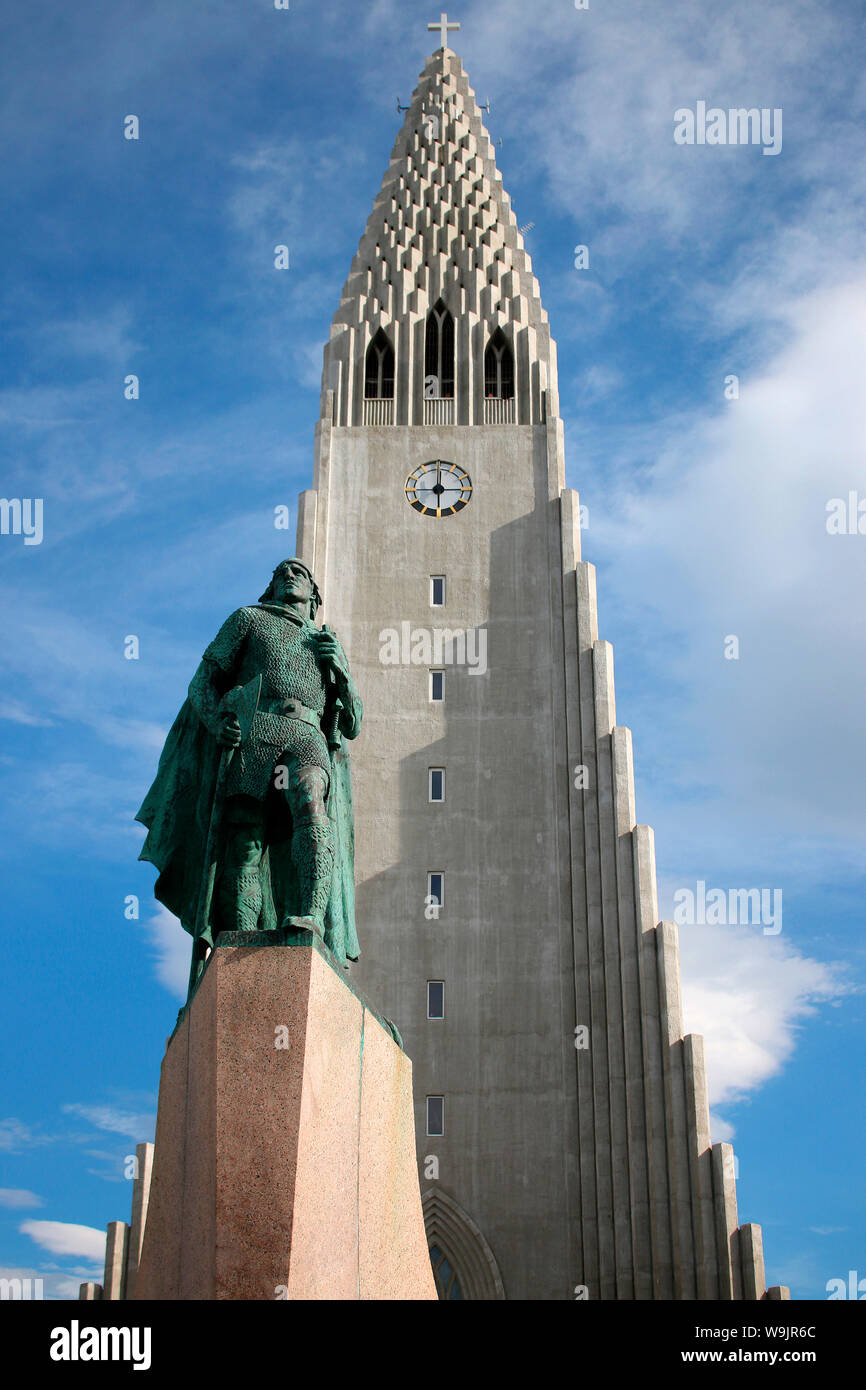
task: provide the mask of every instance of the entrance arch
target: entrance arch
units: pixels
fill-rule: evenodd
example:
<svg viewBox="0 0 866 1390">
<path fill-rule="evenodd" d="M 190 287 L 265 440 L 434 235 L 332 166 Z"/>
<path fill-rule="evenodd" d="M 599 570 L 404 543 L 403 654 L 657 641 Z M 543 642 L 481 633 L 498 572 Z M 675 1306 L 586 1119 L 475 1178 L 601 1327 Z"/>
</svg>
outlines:
<svg viewBox="0 0 866 1390">
<path fill-rule="evenodd" d="M 439 1189 L 428 1189 L 421 1200 L 429 1249 L 439 1296 L 442 1300 L 493 1301 L 506 1299 L 505 1290 L 494 1254 L 479 1227 L 454 1199 Z"/>
</svg>

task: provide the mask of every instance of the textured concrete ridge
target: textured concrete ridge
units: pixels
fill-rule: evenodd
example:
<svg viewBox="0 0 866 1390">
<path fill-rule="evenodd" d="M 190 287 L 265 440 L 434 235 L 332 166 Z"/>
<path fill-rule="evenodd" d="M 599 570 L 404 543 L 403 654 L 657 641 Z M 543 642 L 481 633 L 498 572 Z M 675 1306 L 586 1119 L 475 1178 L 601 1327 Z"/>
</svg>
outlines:
<svg viewBox="0 0 866 1390">
<path fill-rule="evenodd" d="M 455 317 L 459 351 L 465 364 L 454 402 L 437 403 L 442 423 L 479 424 L 486 420 L 482 352 L 490 332 L 501 326 L 513 338 L 516 360 L 522 365 L 513 416 L 501 409 L 500 423 L 539 424 L 543 418 L 542 394 L 556 379 L 555 348 L 531 262 L 496 165 L 494 149 L 459 57 L 447 51 L 431 56 L 422 72 L 342 293 L 324 355 L 323 390 L 334 389 L 328 417 L 341 426 L 360 426 L 373 422 L 365 417 L 363 355 L 371 338 L 380 327 L 391 340 L 396 353 L 397 383 L 389 424 L 423 425 L 435 411 L 424 397 L 424 333 L 427 314 L 441 298 Z"/>
</svg>

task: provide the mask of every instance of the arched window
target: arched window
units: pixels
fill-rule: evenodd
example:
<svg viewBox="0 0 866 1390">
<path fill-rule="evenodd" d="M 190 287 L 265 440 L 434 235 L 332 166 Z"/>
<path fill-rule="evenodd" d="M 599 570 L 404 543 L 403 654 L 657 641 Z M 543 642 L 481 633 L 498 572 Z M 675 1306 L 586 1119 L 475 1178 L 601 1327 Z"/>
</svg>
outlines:
<svg viewBox="0 0 866 1390">
<path fill-rule="evenodd" d="M 457 1275 L 441 1248 L 434 1243 L 429 1250 L 437 1292 L 440 1300 L 445 1301 L 463 1301 L 463 1295 Z"/>
<path fill-rule="evenodd" d="M 425 350 L 425 398 L 454 398 L 454 320 L 441 298 L 432 309 L 427 320 Z"/>
<path fill-rule="evenodd" d="M 381 327 L 375 335 L 367 351 L 365 367 L 365 398 L 370 399 L 394 399 L 395 356 L 393 347 Z"/>
<path fill-rule="evenodd" d="M 421 1198 L 428 1246 L 438 1297 L 444 1301 L 485 1301 L 505 1299 L 505 1291 L 494 1254 L 476 1223 L 446 1194 L 434 1189 L 428 1189 Z"/>
<path fill-rule="evenodd" d="M 514 397 L 514 362 L 511 348 L 505 335 L 501 329 L 497 328 L 491 337 L 485 352 L 484 366 L 485 378 L 485 398 L 510 399 Z"/>
</svg>

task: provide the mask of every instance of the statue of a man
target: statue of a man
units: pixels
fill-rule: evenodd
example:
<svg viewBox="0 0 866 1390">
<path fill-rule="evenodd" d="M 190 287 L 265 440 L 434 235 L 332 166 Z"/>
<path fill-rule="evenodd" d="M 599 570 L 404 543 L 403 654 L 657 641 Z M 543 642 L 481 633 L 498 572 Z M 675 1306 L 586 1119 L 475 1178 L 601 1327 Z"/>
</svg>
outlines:
<svg viewBox="0 0 866 1390">
<path fill-rule="evenodd" d="M 342 963 L 359 958 L 354 916 L 354 847 L 349 760 L 342 741 L 357 737 L 364 711 L 337 636 L 314 622 L 321 599 L 310 569 L 295 557 L 279 564 L 258 604 L 240 608 L 229 617 L 205 652 L 161 755 L 157 776 L 136 817 L 149 829 L 140 856 L 160 869 L 154 893 L 193 935 L 192 990 L 217 932 L 305 928 L 316 932 Z"/>
</svg>

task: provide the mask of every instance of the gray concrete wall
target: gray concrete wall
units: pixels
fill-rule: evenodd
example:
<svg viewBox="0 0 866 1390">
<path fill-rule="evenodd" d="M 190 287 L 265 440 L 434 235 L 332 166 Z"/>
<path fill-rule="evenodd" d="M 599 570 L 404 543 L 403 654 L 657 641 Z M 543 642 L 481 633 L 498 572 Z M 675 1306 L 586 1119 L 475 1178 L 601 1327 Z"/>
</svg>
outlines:
<svg viewBox="0 0 866 1390">
<path fill-rule="evenodd" d="M 359 922 L 363 956 L 356 972 L 363 988 L 400 1027 L 415 1068 L 419 1156 L 438 1155 L 441 1185 L 475 1218 L 494 1251 L 509 1297 L 568 1297 L 576 1276 L 571 1222 L 562 1219 L 574 1192 L 577 1146 L 574 1082 L 572 942 L 562 904 L 568 769 L 551 735 L 561 718 L 562 624 L 551 604 L 549 544 L 558 504 L 551 502 L 546 428 L 503 426 L 484 429 L 334 429 L 320 488 L 314 562 L 325 597 L 324 617 L 345 643 L 366 708 L 363 732 L 352 748 Z M 388 666 L 380 661 L 380 633 L 408 621 L 413 629 L 472 628 L 486 633 L 488 670 L 483 676 L 447 666 L 444 704 L 428 702 L 428 665 Z M 418 463 L 439 457 L 459 463 L 472 476 L 473 500 L 457 515 L 436 520 L 410 509 L 403 494 L 406 477 Z M 425 919 L 426 873 L 441 869 L 446 873 L 445 906 L 438 921 Z M 426 1138 L 424 1096 L 446 1095 L 446 1133 L 442 1139 Z M 446 1019 L 426 1020 L 426 980 L 446 981 Z M 446 800 L 443 806 L 427 802 L 430 766 L 446 767 Z M 429 578 L 446 575 L 446 608 L 429 607 Z"/>
</svg>

